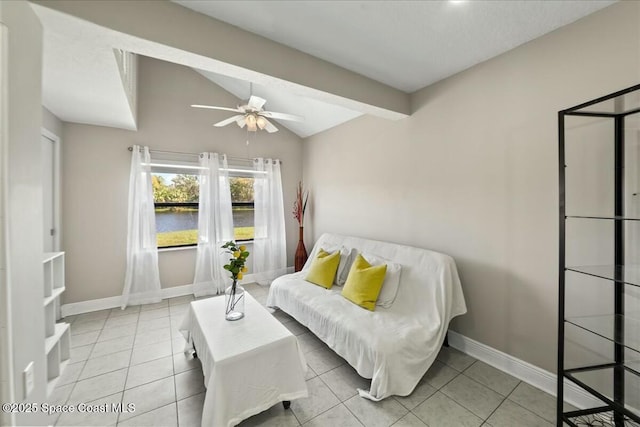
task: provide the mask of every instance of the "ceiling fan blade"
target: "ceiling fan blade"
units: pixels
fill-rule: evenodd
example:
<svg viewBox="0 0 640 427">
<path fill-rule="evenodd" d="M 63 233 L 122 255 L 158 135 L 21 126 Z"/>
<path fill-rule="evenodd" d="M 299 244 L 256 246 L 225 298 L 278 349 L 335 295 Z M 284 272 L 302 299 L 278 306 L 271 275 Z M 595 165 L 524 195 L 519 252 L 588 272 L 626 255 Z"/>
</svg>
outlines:
<svg viewBox="0 0 640 427">
<path fill-rule="evenodd" d="M 263 111 L 259 113 L 261 115 L 268 118 L 284 120 L 299 121 L 299 122 L 304 121 L 304 117 L 290 114 L 274 112 L 264 111 Z"/>
<path fill-rule="evenodd" d="M 214 124 L 214 126 L 218 127 L 222 127 L 234 122 L 242 118 L 243 120 L 244 116 L 242 115 L 236 115 L 226 119 Z"/>
<path fill-rule="evenodd" d="M 278 131 L 278 128 L 276 127 L 269 121 L 263 117 L 264 123 L 265 121 L 265 125 L 264 129 L 269 133 L 273 133 Z"/>
<path fill-rule="evenodd" d="M 255 96 L 252 95 L 249 100 L 247 105 L 257 111 L 261 111 L 263 106 L 266 102 L 266 100 L 262 98 Z"/>
<path fill-rule="evenodd" d="M 237 108 L 220 107 L 214 106 L 204 105 L 194 104 L 190 107 L 208 109 L 219 110 L 237 112 L 241 113 L 244 111 Z"/>
<path fill-rule="evenodd" d="M 235 116 L 239 118 L 236 119 L 236 121 L 238 125 L 241 129 L 245 127 L 246 123 L 246 119 L 245 116 L 239 116 L 241 117 Z"/>
</svg>

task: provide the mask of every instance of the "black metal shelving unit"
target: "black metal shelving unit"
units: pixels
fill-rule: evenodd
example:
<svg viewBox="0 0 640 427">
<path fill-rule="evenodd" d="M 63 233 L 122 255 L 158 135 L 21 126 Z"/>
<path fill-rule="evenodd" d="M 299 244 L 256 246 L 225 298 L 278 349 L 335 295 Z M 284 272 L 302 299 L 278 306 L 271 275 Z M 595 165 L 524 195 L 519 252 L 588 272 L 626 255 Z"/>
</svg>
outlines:
<svg viewBox="0 0 640 427">
<path fill-rule="evenodd" d="M 629 363 L 628 352 L 640 355 L 640 321 L 625 315 L 625 287 L 640 287 L 640 265 L 629 263 L 625 256 L 625 230 L 629 223 L 640 219 L 625 216 L 625 182 L 625 147 L 625 124 L 631 115 L 640 114 L 640 84 L 558 112 L 559 136 L 559 290 L 558 354 L 557 426 L 640 426 L 640 414 L 637 400 L 640 393 L 640 363 Z M 580 117 L 612 121 L 613 133 L 610 137 L 613 153 L 613 188 L 608 189 L 613 195 L 613 203 L 607 215 L 571 212 L 567 214 L 566 197 L 570 189 L 566 188 L 567 168 L 571 167 L 566 157 L 567 117 Z M 613 265 L 576 266 L 567 265 L 567 223 L 583 220 L 612 222 Z M 613 304 L 612 313 L 607 315 L 566 317 L 567 290 L 566 283 L 568 273 L 575 278 L 587 280 L 595 278 L 613 289 Z M 583 333 L 602 340 L 611 352 L 611 360 L 606 363 L 586 363 L 580 366 L 565 367 L 565 348 L 567 327 L 576 328 Z M 602 403 L 587 409 L 568 411 L 563 410 L 565 379 L 575 384 Z M 608 386 L 602 387 L 604 377 Z M 630 389 L 632 396 L 626 396 Z"/>
</svg>

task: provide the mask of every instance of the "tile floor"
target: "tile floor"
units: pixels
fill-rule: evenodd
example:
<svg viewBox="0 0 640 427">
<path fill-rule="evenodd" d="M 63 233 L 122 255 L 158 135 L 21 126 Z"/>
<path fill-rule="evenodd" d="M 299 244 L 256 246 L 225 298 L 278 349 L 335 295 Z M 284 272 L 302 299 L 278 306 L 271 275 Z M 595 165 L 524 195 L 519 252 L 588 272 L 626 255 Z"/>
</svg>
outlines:
<svg viewBox="0 0 640 427">
<path fill-rule="evenodd" d="M 275 316 L 300 339 L 309 367 L 307 377 L 309 398 L 292 402 L 290 410 L 284 410 L 280 404 L 243 422 L 241 426 L 329 426 L 333 427 L 422 426 L 437 427 L 482 426 L 505 427 L 550 426 L 554 423 L 555 401 L 553 397 L 504 373 L 451 348 L 444 348 L 433 365 L 410 396 L 388 398 L 380 402 L 373 402 L 359 397 L 355 388 L 368 388 L 368 381 L 359 377 L 351 367 L 304 327 L 282 312 L 275 312 Z M 135 403 L 136 409 L 134 413 L 68 414 L 52 416 L 49 422 L 59 426 L 199 426 L 205 392 L 200 362 L 183 353 L 184 339 L 177 330 L 192 297 L 179 297 L 155 304 L 88 313 L 64 319 L 71 322 L 72 340 L 71 359 L 49 402 L 59 404 L 95 403 Z M 261 303 L 265 303 L 268 289 L 251 283 L 246 288 Z"/>
</svg>

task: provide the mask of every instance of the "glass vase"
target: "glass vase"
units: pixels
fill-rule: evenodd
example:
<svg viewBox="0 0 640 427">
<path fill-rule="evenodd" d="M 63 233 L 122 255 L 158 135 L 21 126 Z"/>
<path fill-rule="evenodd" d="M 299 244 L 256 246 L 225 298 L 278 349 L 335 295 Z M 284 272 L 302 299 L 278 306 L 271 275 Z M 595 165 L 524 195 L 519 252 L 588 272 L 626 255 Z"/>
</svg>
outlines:
<svg viewBox="0 0 640 427">
<path fill-rule="evenodd" d="M 231 321 L 239 320 L 244 317 L 245 311 L 245 289 L 234 281 L 232 285 L 225 290 L 225 319 Z"/>
</svg>

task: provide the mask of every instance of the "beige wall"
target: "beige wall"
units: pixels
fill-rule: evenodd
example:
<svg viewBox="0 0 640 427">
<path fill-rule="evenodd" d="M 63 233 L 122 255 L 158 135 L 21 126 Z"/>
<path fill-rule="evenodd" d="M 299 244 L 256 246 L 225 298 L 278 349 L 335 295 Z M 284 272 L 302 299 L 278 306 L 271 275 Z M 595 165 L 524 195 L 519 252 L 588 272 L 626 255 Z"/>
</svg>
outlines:
<svg viewBox="0 0 640 427">
<path fill-rule="evenodd" d="M 127 197 L 130 161 L 130 153 L 126 148 L 134 144 L 147 145 L 152 149 L 197 153 L 205 151 L 224 153 L 230 156 L 280 158 L 283 162 L 282 170 L 285 212 L 292 206 L 296 185 L 302 174 L 302 146 L 299 138 L 279 125 L 280 131 L 274 134 L 260 133 L 251 136 L 250 146 L 245 145 L 247 134 L 236 126 L 215 129 L 212 124 L 229 116 L 228 113 L 194 109 L 188 106 L 193 103 L 233 106 L 238 104 L 238 99 L 215 85 L 191 69 L 178 65 L 143 57 L 138 62 L 138 132 L 103 127 L 65 123 L 63 135 L 63 208 L 64 249 L 67 253 L 67 290 L 64 296 L 64 303 L 70 303 L 120 295 L 124 281 L 127 225 Z M 159 253 L 159 261 L 161 281 L 163 288 L 192 283 L 195 265 L 195 249 Z M 286 219 L 289 266 L 293 264 L 297 232 L 295 220 L 287 214 Z"/>
<path fill-rule="evenodd" d="M 8 185 L 9 243 L 8 260 L 11 297 L 13 348 L 13 362 L 15 401 L 44 402 L 46 398 L 43 301 L 42 230 L 41 144 L 40 140 L 42 117 L 41 105 L 42 29 L 38 19 L 27 2 L 0 2 L 0 21 L 9 28 L 9 44 L 8 67 L 9 79 L 8 102 Z M 32 360 L 35 368 L 35 389 L 26 400 L 22 383 L 22 372 Z M 44 422 L 39 414 L 16 414 L 16 425 L 35 425 Z"/>
<path fill-rule="evenodd" d="M 557 111 L 638 83 L 640 76 L 640 2 L 620 2 L 591 16 L 413 94 L 414 115 L 397 123 L 371 117 L 362 117 L 304 141 L 304 178 L 313 193 L 308 221 L 309 243 L 323 232 L 335 232 L 425 247 L 452 255 L 458 264 L 469 312 L 454 322 L 452 328 L 471 338 L 551 371 L 555 371 L 558 263 Z"/>
</svg>

